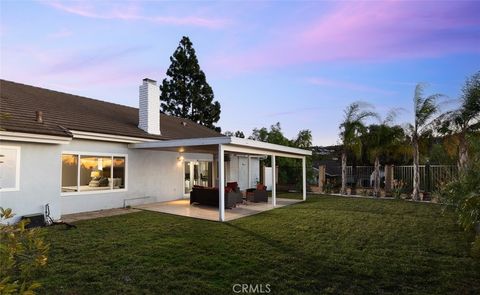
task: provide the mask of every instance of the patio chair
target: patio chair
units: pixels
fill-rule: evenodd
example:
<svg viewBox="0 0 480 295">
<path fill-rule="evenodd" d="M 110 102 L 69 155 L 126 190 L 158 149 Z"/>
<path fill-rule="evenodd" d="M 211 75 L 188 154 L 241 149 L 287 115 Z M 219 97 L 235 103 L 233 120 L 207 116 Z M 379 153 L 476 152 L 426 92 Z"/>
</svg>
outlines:
<svg viewBox="0 0 480 295">
<path fill-rule="evenodd" d="M 261 202 L 268 202 L 268 194 L 266 188 L 267 187 L 260 183 L 258 183 L 256 189 L 248 189 L 246 195 L 247 201 L 256 202 L 254 203 Z"/>
</svg>

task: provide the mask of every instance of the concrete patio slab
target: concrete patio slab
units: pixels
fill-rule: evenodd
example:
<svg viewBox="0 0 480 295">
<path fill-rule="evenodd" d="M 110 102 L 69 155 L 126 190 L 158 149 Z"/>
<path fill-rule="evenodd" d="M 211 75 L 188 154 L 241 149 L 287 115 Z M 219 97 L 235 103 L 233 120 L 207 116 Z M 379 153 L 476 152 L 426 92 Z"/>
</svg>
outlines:
<svg viewBox="0 0 480 295">
<path fill-rule="evenodd" d="M 68 223 L 71 223 L 82 220 L 86 220 L 104 217 L 108 217 L 113 216 L 127 214 L 141 211 L 136 209 L 130 208 L 117 208 L 115 209 L 111 209 L 101 210 L 86 212 L 72 214 L 62 215 L 61 220 Z"/>
<path fill-rule="evenodd" d="M 194 204 L 190 205 L 189 199 L 182 199 L 178 200 L 146 204 L 136 206 L 133 208 L 144 210 L 165 213 L 201 219 L 215 221 L 219 221 L 219 215 L 218 208 Z M 247 204 L 240 204 L 234 208 L 225 210 L 225 220 L 229 221 L 259 213 L 281 207 L 301 202 L 303 200 L 277 198 L 277 207 L 272 206 L 270 197 L 268 203 L 257 203 L 247 202 Z"/>
</svg>

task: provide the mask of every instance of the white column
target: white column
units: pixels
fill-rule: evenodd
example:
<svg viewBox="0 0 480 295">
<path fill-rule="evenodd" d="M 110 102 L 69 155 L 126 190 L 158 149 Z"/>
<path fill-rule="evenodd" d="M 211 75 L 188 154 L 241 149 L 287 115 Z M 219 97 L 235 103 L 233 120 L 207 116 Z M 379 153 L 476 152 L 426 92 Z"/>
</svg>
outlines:
<svg viewBox="0 0 480 295">
<path fill-rule="evenodd" d="M 248 175 L 247 188 L 251 188 L 252 187 L 251 182 L 251 159 L 249 154 L 247 160 Z"/>
<path fill-rule="evenodd" d="M 219 221 L 224 221 L 225 219 L 225 190 L 224 161 L 224 149 L 223 145 L 220 144 L 218 148 L 218 177 L 219 199 Z"/>
<path fill-rule="evenodd" d="M 275 206 L 276 206 L 276 160 L 275 155 L 271 155 L 272 177 L 272 205 Z"/>
<path fill-rule="evenodd" d="M 306 157 L 302 157 L 302 187 L 303 199 L 305 202 L 306 198 Z"/>
</svg>

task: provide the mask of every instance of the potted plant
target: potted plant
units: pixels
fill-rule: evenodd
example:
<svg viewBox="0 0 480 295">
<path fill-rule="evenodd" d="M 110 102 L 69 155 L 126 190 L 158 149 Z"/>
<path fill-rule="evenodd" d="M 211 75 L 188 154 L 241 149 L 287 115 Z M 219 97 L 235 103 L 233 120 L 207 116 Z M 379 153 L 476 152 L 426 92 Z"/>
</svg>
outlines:
<svg viewBox="0 0 480 295">
<path fill-rule="evenodd" d="M 391 191 L 392 195 L 395 199 L 400 199 L 405 192 L 405 182 L 402 180 L 393 179 L 393 186 Z"/>
<path fill-rule="evenodd" d="M 380 196 L 379 197 L 385 198 L 386 196 L 386 191 L 383 189 L 381 189 L 380 192 Z"/>
</svg>

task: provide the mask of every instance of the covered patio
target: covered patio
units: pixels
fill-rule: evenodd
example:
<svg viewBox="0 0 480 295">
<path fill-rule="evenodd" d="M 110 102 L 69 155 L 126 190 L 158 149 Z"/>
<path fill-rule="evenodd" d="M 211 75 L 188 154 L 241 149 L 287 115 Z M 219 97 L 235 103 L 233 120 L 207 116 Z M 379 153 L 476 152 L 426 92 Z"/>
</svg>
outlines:
<svg viewBox="0 0 480 295">
<path fill-rule="evenodd" d="M 143 209 L 200 218 L 206 219 L 223 221 L 230 220 L 298 202 L 300 200 L 284 199 L 277 199 L 276 184 L 276 157 L 283 157 L 299 159 L 302 161 L 302 194 L 303 200 L 306 200 L 306 156 L 312 155 L 311 151 L 252 140 L 240 138 L 223 136 L 221 137 L 186 139 L 162 141 L 155 141 L 130 144 L 128 148 L 167 151 L 179 153 L 179 159 L 182 159 L 184 153 L 202 153 L 214 155 L 214 164 L 218 167 L 216 173 L 213 177 L 215 187 L 221 188 L 225 188 L 226 184 L 225 165 L 225 153 L 231 153 L 255 156 L 270 156 L 272 169 L 271 178 L 271 196 L 266 203 L 249 203 L 246 205 L 242 204 L 232 209 L 225 209 L 225 189 L 219 189 L 219 204 L 218 208 L 198 205 L 191 206 L 188 200 L 183 199 L 174 201 L 142 205 L 137 207 Z"/>
</svg>

